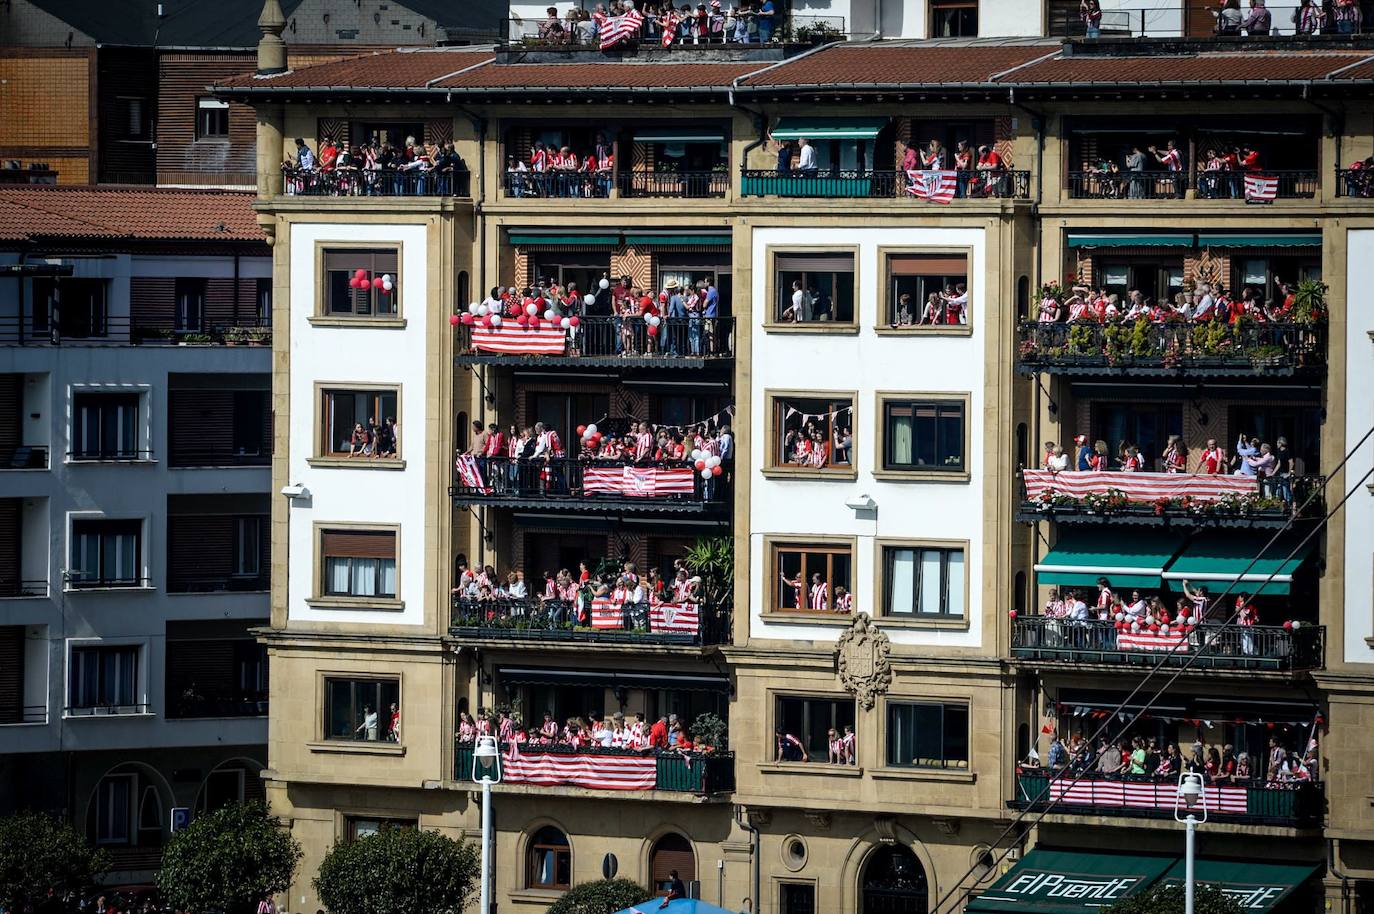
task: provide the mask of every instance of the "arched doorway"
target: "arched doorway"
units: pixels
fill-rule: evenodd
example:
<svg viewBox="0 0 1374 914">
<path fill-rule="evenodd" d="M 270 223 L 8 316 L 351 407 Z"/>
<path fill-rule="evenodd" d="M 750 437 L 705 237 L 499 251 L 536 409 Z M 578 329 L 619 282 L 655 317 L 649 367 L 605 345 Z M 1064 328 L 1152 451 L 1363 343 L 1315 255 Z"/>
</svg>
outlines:
<svg viewBox="0 0 1374 914">
<path fill-rule="evenodd" d="M 873 851 L 862 870 L 860 914 L 928 914 L 928 889 L 926 875 L 920 862 L 909 849 L 899 846 L 886 846 Z"/>
<path fill-rule="evenodd" d="M 674 832 L 663 835 L 654 844 L 650 854 L 649 866 L 651 881 L 651 886 L 658 895 L 665 895 L 671 882 L 671 872 L 676 871 L 683 884 L 689 884 L 697 880 L 695 856 L 691 843 L 682 835 Z"/>
</svg>

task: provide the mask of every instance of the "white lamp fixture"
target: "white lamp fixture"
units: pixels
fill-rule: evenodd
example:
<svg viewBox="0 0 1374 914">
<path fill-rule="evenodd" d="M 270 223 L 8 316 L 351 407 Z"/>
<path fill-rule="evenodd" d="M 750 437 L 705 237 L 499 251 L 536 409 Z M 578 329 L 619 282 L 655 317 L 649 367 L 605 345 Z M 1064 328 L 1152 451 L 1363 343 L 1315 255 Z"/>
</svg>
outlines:
<svg viewBox="0 0 1374 914">
<path fill-rule="evenodd" d="M 870 511 L 877 508 L 877 503 L 872 497 L 866 494 L 862 494 L 847 501 L 846 506 L 851 509 L 857 511 Z"/>
<path fill-rule="evenodd" d="M 287 498 L 293 500 L 310 498 L 310 491 L 302 484 L 297 483 L 285 486 L 280 490 L 281 494 Z"/>
<path fill-rule="evenodd" d="M 1197 826 L 1207 820 L 1208 810 L 1203 775 L 1198 772 L 1183 772 L 1180 776 L 1175 798 L 1174 818 L 1185 825 L 1185 914 L 1194 914 L 1195 890 L 1195 847 Z"/>
<path fill-rule="evenodd" d="M 482 786 L 482 804 L 481 821 L 482 829 L 480 913 L 489 914 L 490 908 L 492 876 L 491 865 L 491 786 L 501 781 L 501 762 L 499 746 L 496 737 L 489 735 L 478 736 L 473 752 L 472 780 Z"/>
</svg>

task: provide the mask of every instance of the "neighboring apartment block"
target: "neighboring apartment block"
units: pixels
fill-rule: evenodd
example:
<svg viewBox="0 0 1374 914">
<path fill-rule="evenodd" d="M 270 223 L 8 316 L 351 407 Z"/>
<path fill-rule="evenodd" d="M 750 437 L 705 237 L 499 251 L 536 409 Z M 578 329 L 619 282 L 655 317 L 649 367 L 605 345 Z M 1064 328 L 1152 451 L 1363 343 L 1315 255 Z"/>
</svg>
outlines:
<svg viewBox="0 0 1374 914">
<path fill-rule="evenodd" d="M 1341 499 L 1371 463 L 1359 390 L 1374 319 L 1357 294 L 1370 187 L 1352 163 L 1374 154 L 1366 47 L 1271 40 L 1262 50 L 1200 42 L 899 42 L 799 47 L 619 52 L 437 49 L 288 69 L 276 36 L 285 21 L 268 17 L 257 74 L 220 82 L 215 97 L 254 106 L 259 121 L 259 218 L 273 243 L 272 623 L 265 632 L 274 699 L 265 793 L 306 849 L 292 904 L 315 904 L 308 880 L 333 843 L 397 824 L 480 835 L 471 779 L 473 718 L 522 717 L 526 740 L 502 733 L 507 776 L 494 795 L 496 895 L 502 910 L 533 911 L 607 869 L 656 887 L 675 868 L 706 901 L 767 914 L 1064 911 L 1039 875 L 1102 877 L 1123 894 L 1175 878 L 1183 841 L 1173 824 L 1174 776 L 1063 771 L 1054 737 L 1101 737 L 1245 752 L 1253 767 L 1209 788 L 1201 878 L 1252 891 L 1253 910 L 1370 912 L 1374 832 L 1368 814 L 1369 490 Z M 321 144 L 364 143 L 377 129 L 452 141 L 467 166 L 424 171 L 275 168 L 319 124 Z M 709 748 L 587 747 L 567 720 L 677 717 L 686 728 L 709 712 L 727 727 Z M 633 599 L 624 574 L 672 576 L 698 545 L 734 543 L 725 589 Z M 1238 437 L 1286 444 L 1286 474 L 1263 487 L 1233 462 Z M 1130 310 L 1133 292 L 1166 304 L 1188 295 L 1188 314 L 1133 313 L 1128 324 L 1086 320 L 1084 308 Z M 1077 458 L 1077 437 L 1103 470 L 1041 472 L 1047 440 Z M 1235 320 L 1199 319 L 1194 302 L 1225 288 L 1239 303 Z M 1181 622 L 1202 589 L 1210 623 L 1244 611 L 1245 626 Z M 705 453 L 684 461 L 655 449 L 658 430 Z M 687 290 L 715 290 L 715 310 L 676 311 Z M 609 586 L 584 601 L 574 586 L 580 563 Z M 1123 601 L 1094 612 L 1102 577 Z M 630 439 L 628 455 L 603 450 L 596 435 Z M 1081 614 L 1061 616 L 1064 591 L 1084 598 Z M 942 149 L 944 169 L 911 167 Z"/>
<path fill-rule="evenodd" d="M 266 651 L 249 631 L 268 622 L 270 461 L 273 433 L 270 399 L 271 261 L 247 194 L 47 188 L 0 191 L 0 621 L 1 808 L 30 807 L 59 812 L 110 853 L 115 882 L 143 882 L 155 871 L 174 807 L 204 809 L 263 795 L 268 692 Z"/>
</svg>

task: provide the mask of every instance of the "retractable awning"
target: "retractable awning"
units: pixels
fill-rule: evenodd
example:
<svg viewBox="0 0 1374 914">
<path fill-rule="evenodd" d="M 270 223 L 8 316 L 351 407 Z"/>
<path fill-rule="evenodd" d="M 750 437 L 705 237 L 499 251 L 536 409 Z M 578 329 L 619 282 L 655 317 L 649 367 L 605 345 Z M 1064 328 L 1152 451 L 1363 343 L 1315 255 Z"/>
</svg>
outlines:
<svg viewBox="0 0 1374 914">
<path fill-rule="evenodd" d="M 583 234 L 562 230 L 550 232 L 518 231 L 509 232 L 509 244 L 519 246 L 549 245 L 599 247 L 616 246 L 620 243 L 620 236 L 616 234 Z"/>
<path fill-rule="evenodd" d="M 1119 247 L 1193 247 L 1195 236 L 1191 233 L 1173 233 L 1154 232 L 1150 233 L 1072 233 L 1067 236 L 1067 243 L 1069 248 L 1092 247 L 1114 248 Z"/>
<path fill-rule="evenodd" d="M 1198 882 L 1218 886 L 1227 895 L 1235 899 L 1245 912 L 1265 912 L 1275 908 L 1296 889 L 1315 875 L 1320 867 L 1315 864 L 1278 864 L 1247 861 L 1241 862 L 1198 859 L 1195 864 L 1195 878 Z M 1162 885 L 1183 884 L 1185 877 L 1185 863 L 1179 859 L 1163 878 Z"/>
<path fill-rule="evenodd" d="M 729 247 L 732 243 L 732 237 L 729 231 L 715 233 L 702 231 L 687 231 L 683 232 L 626 232 L 625 243 L 629 245 L 688 245 Z"/>
<path fill-rule="evenodd" d="M 1233 593 L 1249 593 L 1255 595 L 1284 595 L 1290 592 L 1293 574 L 1312 552 L 1313 544 L 1310 540 L 1299 548 L 1297 538 L 1282 538 L 1268 549 L 1264 549 L 1268 535 L 1247 536 L 1232 532 L 1212 532 L 1199 535 L 1168 566 L 1162 576 L 1165 581 L 1180 581 L 1186 579 L 1195 584 L 1203 584 L 1214 590 L 1220 590 L 1234 582 Z"/>
<path fill-rule="evenodd" d="M 1174 857 L 1154 857 L 1037 849 L 1031 851 L 989 889 L 971 901 L 965 909 L 968 914 L 1089 914 L 1100 911 L 1125 898 L 1145 890 L 1163 876 L 1176 861 Z"/>
<path fill-rule="evenodd" d="M 809 140 L 847 139 L 874 139 L 888 122 L 888 118 L 795 118 L 785 117 L 780 119 L 771 134 L 774 139 L 793 140 L 805 138 Z"/>
<path fill-rule="evenodd" d="M 648 128 L 634 131 L 633 142 L 660 143 L 719 143 L 724 141 L 724 132 L 717 128 L 703 128 L 699 129 L 685 128 Z"/>
<path fill-rule="evenodd" d="M 1183 540 L 1179 536 L 1159 531 L 1136 532 L 1116 537 L 1105 536 L 1101 531 L 1069 530 L 1062 532 L 1055 545 L 1034 568 L 1040 584 L 1092 587 L 1100 576 L 1107 578 L 1114 588 L 1160 589 L 1162 572 L 1178 552 Z"/>
<path fill-rule="evenodd" d="M 1202 233 L 1198 234 L 1198 247 L 1250 248 L 1297 247 L 1322 247 L 1322 234 L 1318 233 L 1278 234 L 1244 234 Z"/>
<path fill-rule="evenodd" d="M 512 667 L 499 667 L 498 676 L 505 685 L 593 686 L 603 688 L 650 689 L 721 692 L 729 691 L 729 680 L 722 676 L 675 673 L 641 673 L 620 671 L 551 669 Z"/>
</svg>

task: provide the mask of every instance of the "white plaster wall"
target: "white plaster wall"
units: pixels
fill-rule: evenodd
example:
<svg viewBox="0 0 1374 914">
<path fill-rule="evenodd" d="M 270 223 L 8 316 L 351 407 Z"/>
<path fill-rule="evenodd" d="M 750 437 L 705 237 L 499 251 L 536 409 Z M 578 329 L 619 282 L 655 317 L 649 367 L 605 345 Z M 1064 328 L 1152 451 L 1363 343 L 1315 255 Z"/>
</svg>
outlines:
<svg viewBox="0 0 1374 914">
<path fill-rule="evenodd" d="M 423 624 L 423 590 L 426 457 L 423 444 L 426 388 L 426 227 L 417 225 L 297 224 L 291 228 L 291 265 L 289 482 L 306 486 L 311 495 L 308 503 L 298 502 L 290 509 L 289 540 L 288 616 L 291 620 L 366 624 Z M 400 524 L 398 595 L 404 610 L 341 610 L 308 607 L 317 574 L 313 525 L 339 522 Z M 400 306 L 405 328 L 315 327 L 307 320 L 316 308 L 315 268 L 316 244 L 342 243 L 401 244 Z M 404 471 L 309 467 L 306 459 L 314 455 L 318 438 L 316 384 L 398 384 L 402 390 L 398 408 Z"/>
<path fill-rule="evenodd" d="M 1346 662 L 1374 663 L 1374 652 L 1364 640 L 1374 636 L 1374 496 L 1363 485 L 1347 503 L 1340 516 L 1345 526 L 1344 583 L 1344 658 Z M 1348 449 L 1362 438 L 1374 424 L 1374 398 L 1369 394 L 1374 388 L 1374 342 L 1368 334 L 1374 330 L 1374 308 L 1366 297 L 1352 292 L 1349 296 L 1345 343 L 1347 355 L 1345 437 Z M 1347 240 L 1347 290 L 1369 289 L 1374 280 L 1374 230 L 1349 230 Z M 1351 458 L 1344 475 L 1348 485 L 1361 478 L 1374 464 L 1374 440 L 1366 442 Z"/>
<path fill-rule="evenodd" d="M 976 647 L 982 642 L 982 604 L 983 502 L 980 479 L 983 444 L 983 389 L 986 242 L 983 229 L 909 228 L 892 225 L 847 229 L 763 229 L 753 232 L 753 331 L 751 409 L 757 419 L 751 446 L 750 545 L 751 637 L 830 642 L 841 631 L 834 626 L 765 622 L 760 615 L 772 573 L 763 550 L 764 536 L 809 534 L 859 537 L 853 564 L 855 610 L 875 614 L 879 594 L 875 573 L 874 537 L 966 540 L 969 587 L 966 603 L 968 630 L 886 629 L 894 643 Z M 969 482 L 893 481 L 875 479 L 872 474 L 876 449 L 876 391 L 969 393 Z M 874 331 L 878 308 L 879 246 L 971 248 L 970 285 L 971 336 L 878 336 Z M 858 321 L 861 329 L 857 335 L 768 334 L 761 325 L 771 304 L 765 301 L 766 249 L 771 245 L 858 246 Z M 767 389 L 859 391 L 853 425 L 857 480 L 768 479 L 761 474 L 771 418 L 764 394 Z M 876 520 L 859 518 L 845 503 L 865 493 L 878 503 Z"/>
</svg>

